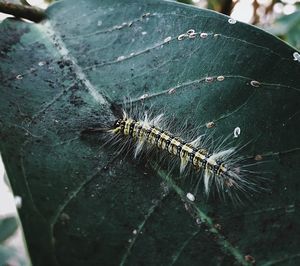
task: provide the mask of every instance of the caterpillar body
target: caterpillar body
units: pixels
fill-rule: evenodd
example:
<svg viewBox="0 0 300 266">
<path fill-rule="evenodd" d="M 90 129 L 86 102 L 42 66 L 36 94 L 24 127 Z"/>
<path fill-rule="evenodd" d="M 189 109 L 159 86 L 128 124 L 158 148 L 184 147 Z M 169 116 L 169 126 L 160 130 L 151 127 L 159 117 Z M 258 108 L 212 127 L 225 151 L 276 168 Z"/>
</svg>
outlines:
<svg viewBox="0 0 300 266">
<path fill-rule="evenodd" d="M 169 156 L 176 157 L 180 160 L 180 173 L 183 173 L 188 165 L 192 166 L 196 173 L 203 177 L 205 195 L 209 195 L 212 186 L 215 184 L 220 195 L 226 190 L 235 190 L 245 192 L 249 189 L 254 190 L 255 183 L 251 181 L 247 178 L 245 173 L 238 163 L 240 159 L 235 157 L 237 149 L 233 148 L 211 152 L 205 146 L 201 136 L 192 141 L 186 141 L 178 135 L 174 134 L 163 128 L 163 113 L 150 120 L 146 112 L 143 119 L 135 119 L 131 117 L 123 110 L 123 114 L 121 118 L 117 119 L 111 127 L 105 130 L 111 134 L 113 138 L 130 139 L 135 147 L 134 155 L 135 159 L 145 146 L 169 154 Z M 247 170 L 247 175 L 250 173 Z"/>
</svg>

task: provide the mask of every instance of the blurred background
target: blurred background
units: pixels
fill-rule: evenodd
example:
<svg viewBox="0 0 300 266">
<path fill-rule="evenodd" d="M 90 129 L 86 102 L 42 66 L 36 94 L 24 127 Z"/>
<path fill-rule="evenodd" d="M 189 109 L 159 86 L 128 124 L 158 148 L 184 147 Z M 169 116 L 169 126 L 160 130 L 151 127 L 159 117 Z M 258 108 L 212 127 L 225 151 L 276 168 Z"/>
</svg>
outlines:
<svg viewBox="0 0 300 266">
<path fill-rule="evenodd" d="M 255 25 L 277 36 L 285 41 L 299 50 L 300 48 L 300 0 L 177 0 L 180 2 L 196 6 L 202 8 L 210 9 L 224 14 L 230 16 L 239 21 Z"/>
</svg>

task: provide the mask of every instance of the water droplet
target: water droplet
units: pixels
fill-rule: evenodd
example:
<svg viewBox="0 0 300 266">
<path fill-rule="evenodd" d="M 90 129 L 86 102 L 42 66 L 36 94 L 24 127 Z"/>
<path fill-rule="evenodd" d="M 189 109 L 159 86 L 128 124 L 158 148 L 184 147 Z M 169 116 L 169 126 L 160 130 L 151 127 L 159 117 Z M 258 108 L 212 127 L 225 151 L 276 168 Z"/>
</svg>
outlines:
<svg viewBox="0 0 300 266">
<path fill-rule="evenodd" d="M 252 264 L 255 264 L 256 261 L 254 257 L 248 254 L 249 255 L 245 255 L 245 257 L 244 257 L 246 262 L 248 262 Z"/>
<path fill-rule="evenodd" d="M 195 34 L 195 30 L 193 29 L 191 29 L 187 31 L 187 33 L 188 35 L 193 34 Z"/>
<path fill-rule="evenodd" d="M 37 64 L 40 66 L 46 65 L 45 64 L 45 62 L 43 61 L 41 61 Z"/>
<path fill-rule="evenodd" d="M 146 13 L 145 13 L 141 16 L 144 17 L 150 16 L 150 14 L 152 13 L 148 12 Z"/>
<path fill-rule="evenodd" d="M 70 218 L 70 217 L 67 213 L 63 212 L 60 216 L 61 217 L 59 217 L 62 223 L 63 224 L 67 224 L 69 222 Z"/>
<path fill-rule="evenodd" d="M 184 205 L 185 210 L 189 211 L 187 210 L 189 210 L 189 206 L 186 202 Z"/>
<path fill-rule="evenodd" d="M 196 222 L 198 225 L 202 224 L 202 222 L 200 218 L 198 218 L 197 217 Z"/>
<path fill-rule="evenodd" d="M 187 193 L 186 196 L 189 200 L 193 202 L 194 200 L 195 202 L 195 196 L 191 193 Z"/>
<path fill-rule="evenodd" d="M 97 25 L 97 26 L 101 26 L 102 25 L 102 21 L 100 20 L 98 20 Z"/>
<path fill-rule="evenodd" d="M 146 35 L 147 33 L 148 32 L 144 31 L 143 30 L 142 35 Z"/>
<path fill-rule="evenodd" d="M 262 155 L 259 154 L 255 156 L 254 159 L 254 160 L 259 161 L 261 161 L 263 159 Z"/>
<path fill-rule="evenodd" d="M 136 54 L 133 52 L 129 54 L 131 55 L 129 56 L 134 56 Z"/>
<path fill-rule="evenodd" d="M 193 33 L 188 35 L 190 39 L 192 39 L 196 37 L 196 33 Z"/>
<path fill-rule="evenodd" d="M 135 231 L 134 229 L 132 233 L 135 235 L 137 234 L 137 230 L 135 228 Z"/>
<path fill-rule="evenodd" d="M 194 29 L 189 29 L 191 30 L 188 30 L 186 34 L 187 34 L 189 38 L 195 38 L 196 37 L 196 33 Z"/>
<path fill-rule="evenodd" d="M 206 123 L 206 127 L 209 128 L 213 128 L 215 125 L 215 123 L 211 121 L 211 122 Z"/>
<path fill-rule="evenodd" d="M 251 86 L 255 87 L 259 87 L 260 86 L 260 82 L 256 81 L 257 80 L 253 80 L 250 82 Z"/>
<path fill-rule="evenodd" d="M 216 38 L 220 36 L 220 34 L 214 34 L 215 39 Z"/>
<path fill-rule="evenodd" d="M 132 241 L 132 239 L 129 239 L 128 242 L 131 243 Z"/>
<path fill-rule="evenodd" d="M 167 43 L 171 41 L 172 37 L 170 36 L 169 36 L 164 39 L 164 43 Z"/>
<path fill-rule="evenodd" d="M 16 79 L 20 80 L 24 77 L 20 74 L 16 76 Z"/>
<path fill-rule="evenodd" d="M 207 38 L 208 36 L 208 34 L 204 32 L 200 34 L 200 37 L 203 38 Z"/>
<path fill-rule="evenodd" d="M 147 94 L 143 94 L 142 97 L 141 95 L 139 99 L 144 99 L 150 96 L 148 95 L 150 94 L 145 93 Z"/>
<path fill-rule="evenodd" d="M 285 213 L 290 213 L 295 212 L 295 205 L 294 204 L 286 206 L 285 211 L 287 212 Z"/>
<path fill-rule="evenodd" d="M 176 38 L 180 41 L 184 39 L 184 38 L 188 36 L 187 34 L 182 34 L 180 35 Z"/>
<path fill-rule="evenodd" d="M 236 24 L 237 21 L 235 19 L 231 18 L 229 18 L 228 21 L 230 24 Z"/>
<path fill-rule="evenodd" d="M 222 81 L 226 78 L 223 76 L 218 76 L 217 79 L 218 81 Z"/>
<path fill-rule="evenodd" d="M 214 226 L 217 230 L 221 230 L 222 228 L 222 226 L 218 223 L 217 222 Z"/>
<path fill-rule="evenodd" d="M 19 196 L 15 196 L 14 199 L 15 204 L 16 208 L 20 209 L 22 206 L 22 198 Z"/>
<path fill-rule="evenodd" d="M 168 94 L 172 94 L 176 93 L 176 89 L 174 88 L 172 88 L 168 90 Z"/>
<path fill-rule="evenodd" d="M 118 30 L 123 28 L 122 27 L 121 25 L 117 25 L 113 27 L 113 28 Z"/>
<path fill-rule="evenodd" d="M 212 77 L 206 77 L 205 80 L 207 82 L 211 82 L 215 79 Z"/>
<path fill-rule="evenodd" d="M 125 56 L 121 55 L 123 56 L 119 56 L 117 59 L 117 61 L 120 61 L 125 59 Z"/>
<path fill-rule="evenodd" d="M 233 134 L 234 136 L 234 138 L 238 138 L 241 133 L 241 131 L 240 127 L 236 127 L 234 130 Z"/>
<path fill-rule="evenodd" d="M 297 52 L 295 52 L 293 53 L 294 61 L 296 61 L 300 62 L 300 54 Z"/>
</svg>

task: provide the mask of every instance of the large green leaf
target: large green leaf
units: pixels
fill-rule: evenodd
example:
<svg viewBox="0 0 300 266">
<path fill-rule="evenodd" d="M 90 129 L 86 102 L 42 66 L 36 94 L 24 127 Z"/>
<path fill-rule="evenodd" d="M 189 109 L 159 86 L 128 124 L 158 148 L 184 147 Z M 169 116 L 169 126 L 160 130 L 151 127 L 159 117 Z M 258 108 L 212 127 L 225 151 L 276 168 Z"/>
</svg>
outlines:
<svg viewBox="0 0 300 266">
<path fill-rule="evenodd" d="M 234 21 L 216 13 L 168 1 L 97 0 L 79 1 L 67 0 L 53 4 L 47 11 L 48 20 L 35 24 L 9 19 L 0 24 L 0 55 L 1 97 L 0 101 L 1 151 L 14 192 L 24 198 L 20 214 L 34 265 L 218 265 L 246 264 L 254 258 L 259 265 L 268 264 L 295 265 L 299 263 L 299 143 L 299 102 L 300 64 L 294 58 L 296 51 L 276 38 L 256 28 Z M 82 130 L 114 118 L 111 108 L 113 103 L 122 101 L 127 96 L 137 100 L 136 105 L 153 105 L 152 111 L 159 114 L 163 109 L 167 117 L 179 126 L 187 121 L 200 133 L 213 134 L 213 139 L 226 138 L 237 127 L 242 128 L 240 137 L 231 141 L 233 145 L 250 143 L 238 155 L 261 158 L 269 164 L 256 165 L 255 170 L 260 173 L 269 169 L 270 189 L 254 195 L 244 205 L 237 207 L 214 198 L 207 200 L 198 192 L 195 202 L 189 202 L 184 195 L 191 190 L 191 178 L 186 177 L 185 182 L 175 179 L 176 173 L 167 176 L 168 168 L 161 166 L 157 171 L 155 159 L 148 165 L 144 159 L 134 160 L 124 152 L 119 155 L 116 147 L 104 146 L 102 138 L 97 135 L 80 137 Z M 176 38 L 193 28 L 197 33 L 196 38 Z M 204 126 L 209 122 L 214 122 L 214 129 Z"/>
</svg>

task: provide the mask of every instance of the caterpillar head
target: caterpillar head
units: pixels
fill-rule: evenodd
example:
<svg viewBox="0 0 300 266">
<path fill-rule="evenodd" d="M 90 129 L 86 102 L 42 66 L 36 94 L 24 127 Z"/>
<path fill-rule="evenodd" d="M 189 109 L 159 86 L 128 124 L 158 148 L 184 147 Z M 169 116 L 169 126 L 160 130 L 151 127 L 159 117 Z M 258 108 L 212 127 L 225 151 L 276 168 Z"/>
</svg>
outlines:
<svg viewBox="0 0 300 266">
<path fill-rule="evenodd" d="M 119 119 L 115 121 L 111 130 L 114 134 L 118 134 L 122 132 L 124 130 L 124 126 L 125 122 L 123 119 Z"/>
</svg>

